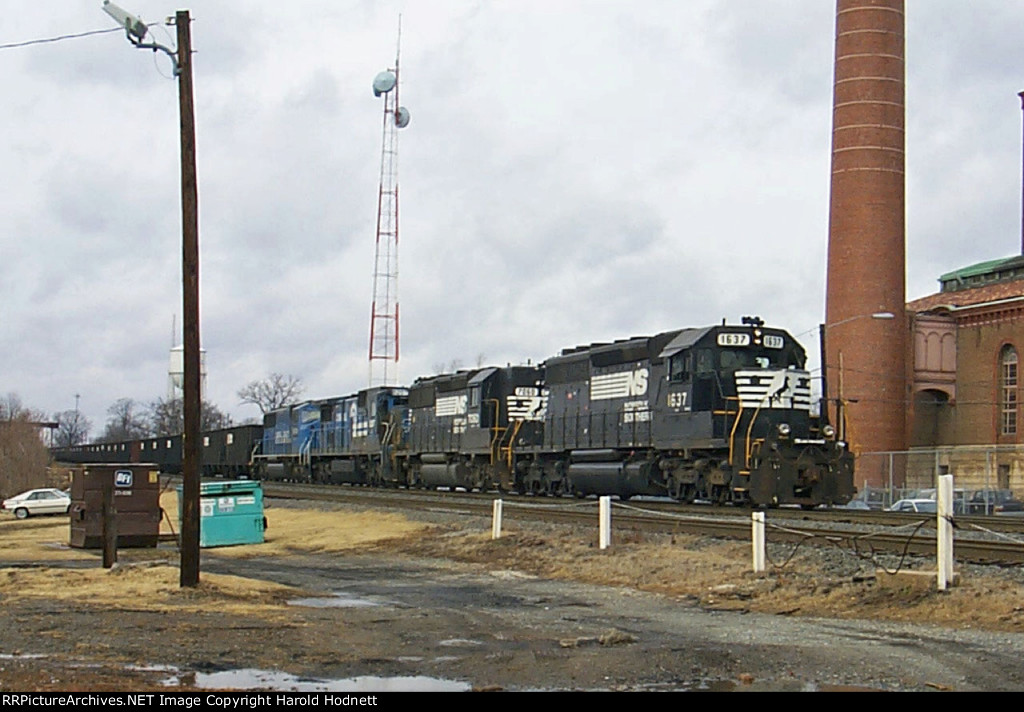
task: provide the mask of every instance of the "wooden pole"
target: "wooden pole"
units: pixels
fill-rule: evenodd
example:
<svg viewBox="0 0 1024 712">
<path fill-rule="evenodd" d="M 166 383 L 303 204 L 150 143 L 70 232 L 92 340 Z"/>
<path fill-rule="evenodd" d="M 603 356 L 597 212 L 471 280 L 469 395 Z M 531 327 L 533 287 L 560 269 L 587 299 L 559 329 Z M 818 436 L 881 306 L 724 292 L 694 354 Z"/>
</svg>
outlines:
<svg viewBox="0 0 1024 712">
<path fill-rule="evenodd" d="M 117 560 L 117 526 L 116 499 L 114 493 L 114 482 L 115 474 L 112 470 L 104 473 L 101 481 L 102 501 L 101 513 L 102 521 L 102 538 L 103 542 L 102 561 L 103 568 L 108 569 L 112 568 Z"/>
<path fill-rule="evenodd" d="M 183 399 L 184 430 L 183 437 L 183 491 L 180 581 L 182 587 L 196 586 L 199 581 L 200 556 L 199 535 L 200 464 L 201 460 L 201 400 L 199 298 L 198 204 L 196 169 L 195 136 L 190 27 L 190 14 L 186 9 L 176 12 L 178 46 L 180 134 L 181 148 L 182 262 L 183 278 L 184 376 Z"/>
</svg>

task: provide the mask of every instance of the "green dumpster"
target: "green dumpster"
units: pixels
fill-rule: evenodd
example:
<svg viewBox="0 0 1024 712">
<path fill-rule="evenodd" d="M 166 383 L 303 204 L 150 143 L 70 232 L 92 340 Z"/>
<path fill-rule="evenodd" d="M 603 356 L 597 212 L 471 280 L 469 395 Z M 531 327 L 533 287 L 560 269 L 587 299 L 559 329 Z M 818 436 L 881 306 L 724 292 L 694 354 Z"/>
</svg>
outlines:
<svg viewBox="0 0 1024 712">
<path fill-rule="evenodd" d="M 266 524 L 264 516 L 262 490 L 259 482 L 250 480 L 204 482 L 200 484 L 200 546 L 205 548 L 246 544 L 263 543 Z M 177 486 L 179 523 L 182 519 L 183 487 Z"/>
</svg>

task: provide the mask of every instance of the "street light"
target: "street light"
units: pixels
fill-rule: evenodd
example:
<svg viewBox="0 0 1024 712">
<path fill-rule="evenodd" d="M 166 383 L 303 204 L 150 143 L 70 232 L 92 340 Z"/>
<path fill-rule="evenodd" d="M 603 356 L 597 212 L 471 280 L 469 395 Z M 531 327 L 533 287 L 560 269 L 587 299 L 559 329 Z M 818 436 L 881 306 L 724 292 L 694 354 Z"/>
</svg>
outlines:
<svg viewBox="0 0 1024 712">
<path fill-rule="evenodd" d="M 148 32 L 148 27 L 141 19 L 127 12 L 115 4 L 108 0 L 104 0 L 102 9 L 116 21 L 120 25 L 125 29 L 129 40 L 136 44 L 142 40 Z"/>
<path fill-rule="evenodd" d="M 159 44 L 142 42 L 148 31 L 144 22 L 108 1 L 104 0 L 103 10 L 125 28 L 127 39 L 137 48 L 164 52 L 174 60 L 174 73 L 179 82 L 179 98 L 181 169 L 183 315 L 183 351 L 184 355 L 182 473 L 183 478 L 180 583 L 182 587 L 199 585 L 199 522 L 201 435 L 199 292 L 198 204 L 195 151 L 195 126 L 191 59 L 190 14 L 186 9 L 177 11 L 174 22 L 177 29 L 177 53 Z"/>
<path fill-rule="evenodd" d="M 874 313 L 855 315 L 830 324 L 826 323 L 820 324 L 819 328 L 822 374 L 822 401 L 821 416 L 823 425 L 828 425 L 828 393 L 826 336 L 827 332 L 839 326 L 856 320 L 868 318 L 876 320 L 893 320 L 897 316 L 891 312 L 876 312 Z M 839 392 L 837 400 L 837 424 L 839 429 L 838 440 L 846 440 L 845 403 L 843 399 L 842 356 L 840 352 L 840 377 Z"/>
</svg>

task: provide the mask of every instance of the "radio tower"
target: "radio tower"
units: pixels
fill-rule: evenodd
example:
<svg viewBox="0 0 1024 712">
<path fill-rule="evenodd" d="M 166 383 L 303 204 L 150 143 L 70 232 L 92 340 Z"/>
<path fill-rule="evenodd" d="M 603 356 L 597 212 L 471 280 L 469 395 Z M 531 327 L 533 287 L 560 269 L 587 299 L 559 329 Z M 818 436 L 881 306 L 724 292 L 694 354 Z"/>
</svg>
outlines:
<svg viewBox="0 0 1024 712">
<path fill-rule="evenodd" d="M 408 125 L 410 112 L 399 105 L 399 87 L 400 23 L 399 19 L 398 47 L 394 67 L 377 75 L 373 84 L 375 97 L 384 96 L 383 128 L 378 205 L 369 352 L 369 385 L 393 385 L 397 378 L 397 364 L 399 356 L 399 306 L 397 290 L 398 276 L 399 201 L 398 188 L 398 130 Z"/>
</svg>

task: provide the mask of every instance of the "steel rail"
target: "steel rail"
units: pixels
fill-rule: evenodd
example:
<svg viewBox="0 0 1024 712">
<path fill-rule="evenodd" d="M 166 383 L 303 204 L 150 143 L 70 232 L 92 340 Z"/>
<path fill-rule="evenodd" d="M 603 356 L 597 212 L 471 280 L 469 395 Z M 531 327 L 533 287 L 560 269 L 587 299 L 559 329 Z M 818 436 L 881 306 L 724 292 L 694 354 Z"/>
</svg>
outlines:
<svg viewBox="0 0 1024 712">
<path fill-rule="evenodd" d="M 908 554 L 934 556 L 937 546 L 933 515 L 845 511 L 836 517 L 836 510 L 810 511 L 775 509 L 767 511 L 768 543 L 803 543 L 815 546 L 841 546 L 875 554 Z M 439 512 L 452 515 L 491 517 L 492 501 L 501 495 L 423 490 L 380 490 L 369 488 L 267 482 L 263 485 L 265 497 Z M 751 535 L 750 511 L 736 508 L 682 507 L 675 503 L 651 501 L 623 503 L 613 499 L 614 530 L 644 533 L 674 533 L 747 540 Z M 1024 565 L 1024 522 L 1014 517 L 958 517 L 954 554 L 960 562 L 1005 565 Z M 504 496 L 504 521 L 509 522 L 540 521 L 578 526 L 593 525 L 597 537 L 597 500 Z M 1001 527 L 1018 534 L 998 541 Z"/>
</svg>

